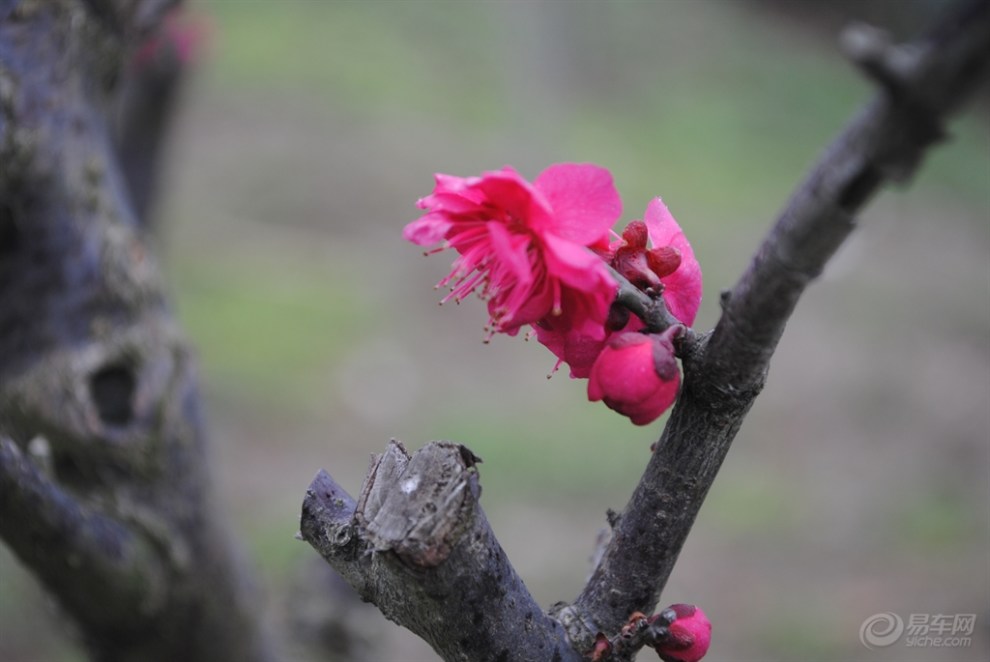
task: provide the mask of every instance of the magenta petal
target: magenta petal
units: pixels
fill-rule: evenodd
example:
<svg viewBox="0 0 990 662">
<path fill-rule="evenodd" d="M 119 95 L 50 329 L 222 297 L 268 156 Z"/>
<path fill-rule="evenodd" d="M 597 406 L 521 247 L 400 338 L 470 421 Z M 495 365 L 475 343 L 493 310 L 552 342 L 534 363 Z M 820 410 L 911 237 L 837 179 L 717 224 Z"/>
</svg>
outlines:
<svg viewBox="0 0 990 662">
<path fill-rule="evenodd" d="M 648 205 L 643 220 L 647 227 L 650 240 L 654 247 L 672 245 L 674 240 L 678 235 L 683 236 L 682 230 L 660 197 L 654 197 Z"/>
<path fill-rule="evenodd" d="M 606 332 L 601 322 L 594 320 L 589 314 L 579 314 L 574 312 L 574 304 L 579 298 L 565 292 L 563 309 L 568 312 L 560 316 L 548 316 L 540 320 L 534 327 L 538 341 L 549 349 L 552 353 L 569 366 L 571 378 L 585 378 L 589 376 L 592 366 L 605 345 Z"/>
<path fill-rule="evenodd" d="M 657 197 L 650 202 L 644 214 L 644 218 L 653 247 L 672 246 L 680 252 L 681 263 L 677 270 L 660 280 L 665 286 L 663 297 L 671 313 L 683 323 L 690 326 L 695 320 L 702 296 L 702 275 L 700 266 L 689 243 L 680 227 L 661 199 Z"/>
<path fill-rule="evenodd" d="M 575 379 L 588 377 L 595 360 L 600 353 L 604 342 L 595 340 L 588 336 L 577 335 L 568 338 L 566 349 L 568 359 L 567 363 L 570 370 L 570 377 Z"/>
<path fill-rule="evenodd" d="M 676 399 L 678 393 L 681 375 L 677 374 L 673 380 L 662 383 L 652 397 L 632 407 L 626 413 L 633 424 L 641 426 L 651 423 L 672 406 Z"/>
<path fill-rule="evenodd" d="M 406 225 L 403 231 L 403 238 L 420 246 L 432 245 L 443 240 L 447 232 L 453 225 L 446 215 L 434 213 L 429 213 Z"/>
<path fill-rule="evenodd" d="M 517 222 L 532 230 L 541 231 L 548 225 L 550 214 L 549 205 L 544 196 L 514 170 L 507 167 L 503 170 L 484 173 L 472 187 L 483 194 L 487 205 L 498 210 L 505 217 L 501 219 L 505 222 Z"/>
<path fill-rule="evenodd" d="M 611 336 L 592 366 L 589 377 L 588 396 L 591 401 L 601 400 L 610 408 L 628 417 L 635 425 L 644 425 L 653 421 L 671 406 L 676 398 L 680 381 L 679 370 L 667 371 L 662 375 L 658 373 L 656 356 L 673 348 L 657 345 L 669 345 L 669 341 L 662 337 L 627 332 Z"/>
<path fill-rule="evenodd" d="M 463 213 L 470 209 L 476 209 L 484 200 L 483 194 L 470 187 L 479 181 L 478 177 L 466 178 L 436 173 L 434 190 L 430 195 L 418 200 L 418 206 L 436 211 L 444 211 L 454 213 Z"/>
<path fill-rule="evenodd" d="M 450 214 L 473 214 L 478 212 L 481 207 L 481 203 L 473 198 L 480 196 L 467 196 L 459 193 L 441 192 L 436 192 L 417 201 L 417 206 L 423 209 L 428 209 L 433 212 L 442 212 Z"/>
<path fill-rule="evenodd" d="M 492 222 L 487 223 L 488 236 L 491 240 L 491 248 L 495 256 L 501 260 L 503 264 L 511 270 L 515 278 L 510 287 L 527 287 L 532 283 L 533 275 L 525 245 L 529 243 L 523 237 L 521 242 L 519 235 L 513 236 L 504 224 Z"/>
<path fill-rule="evenodd" d="M 618 286 L 602 258 L 584 247 L 551 235 L 545 235 L 544 240 L 544 257 L 548 274 L 560 283 L 560 304 L 561 314 L 548 316 L 535 325 L 538 340 L 569 366 L 571 376 L 577 378 L 587 377 L 595 360 L 602 349 L 606 334 L 605 323 Z"/>
<path fill-rule="evenodd" d="M 564 163 L 551 166 L 542 172 L 534 182 L 534 186 L 545 196 L 553 211 L 553 227 L 549 229 L 557 235 L 584 245 L 591 245 L 604 237 L 621 214 L 622 208 L 621 200 L 608 170 L 589 164 Z"/>
<path fill-rule="evenodd" d="M 606 390 L 602 385 L 598 379 L 589 379 L 587 390 L 588 401 L 595 402 L 603 400 L 606 396 Z"/>
<path fill-rule="evenodd" d="M 595 400 L 618 395 L 624 400 L 638 401 L 647 397 L 654 391 L 659 380 L 653 372 L 652 341 L 649 336 L 637 333 L 631 333 L 612 337 L 594 365 L 589 383 L 589 399 Z M 617 338 L 626 342 L 616 343 Z"/>
<path fill-rule="evenodd" d="M 534 323 L 548 314 L 553 304 L 552 292 L 548 291 L 546 287 L 532 288 L 526 298 L 514 306 L 507 306 L 508 310 L 498 321 L 498 331 L 511 336 L 515 336 L 521 326 Z M 499 311 L 499 305 L 504 303 L 500 300 L 491 299 L 488 303 L 489 312 L 494 320 Z"/>
<path fill-rule="evenodd" d="M 589 292 L 601 292 L 609 296 L 609 305 L 617 290 L 618 286 L 608 269 L 605 261 L 599 256 L 582 246 L 548 234 L 543 238 L 546 249 L 545 254 L 548 273 L 575 288 Z"/>
<path fill-rule="evenodd" d="M 694 323 L 700 304 L 702 296 L 702 279 L 700 267 L 696 261 L 692 260 L 686 264 L 682 261 L 682 266 L 672 274 L 661 279 L 665 287 L 663 298 L 672 314 L 685 324 L 689 326 Z"/>
<path fill-rule="evenodd" d="M 596 359 L 604 345 L 604 340 L 595 340 L 588 336 L 538 326 L 534 326 L 538 341 L 545 346 L 557 357 L 568 365 L 571 378 L 587 378 Z"/>
</svg>

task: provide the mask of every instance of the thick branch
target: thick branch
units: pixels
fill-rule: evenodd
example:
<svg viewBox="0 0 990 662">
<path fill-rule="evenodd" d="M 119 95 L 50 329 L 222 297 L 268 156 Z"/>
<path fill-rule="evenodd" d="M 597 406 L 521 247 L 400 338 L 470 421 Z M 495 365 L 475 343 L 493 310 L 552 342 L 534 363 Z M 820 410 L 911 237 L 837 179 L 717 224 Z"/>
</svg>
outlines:
<svg viewBox="0 0 990 662">
<path fill-rule="evenodd" d="M 975 88 L 986 69 L 990 39 L 990 3 L 983 0 L 968 4 L 921 40 L 875 61 L 897 61 L 898 69 L 886 77 L 882 93 L 848 125 L 797 190 L 738 283 L 723 300 L 723 313 L 712 335 L 701 339 L 684 357 L 685 375 L 682 393 L 642 479 L 614 529 L 612 540 L 576 604 L 562 611 L 575 641 L 590 641 L 596 631 L 615 632 L 635 610 L 649 613 L 655 606 L 703 500 L 746 413 L 763 385 L 770 358 L 799 297 L 854 227 L 853 215 L 885 180 L 903 180 L 919 162 L 924 150 L 939 139 L 942 120 Z"/>
<path fill-rule="evenodd" d="M 51 475 L 39 473 L 10 443 L 3 447 L 0 462 L 0 533 L 27 568 L 49 587 L 77 623 L 92 657 L 105 662 L 144 662 L 226 660 L 257 662 L 273 659 L 258 605 L 220 517 L 214 511 L 194 360 L 171 315 L 157 264 L 145 243 L 111 137 L 111 110 L 118 98 L 116 82 L 130 37 L 147 31 L 167 2 L 57 0 L 44 3 L 20 2 L 10 13 L 0 13 L 0 432 L 23 449 L 36 439 L 46 441 L 51 451 Z M 87 10 L 99 7 L 102 13 L 95 19 Z"/>
<path fill-rule="evenodd" d="M 50 590 L 69 610 L 90 619 L 89 628 L 103 631 L 127 629 L 124 624 L 153 617 L 165 601 L 167 573 L 158 551 L 145 538 L 136 535 L 119 521 L 83 507 L 75 497 L 44 477 L 35 465 L 10 439 L 0 438 L 0 535 L 18 556 L 31 559 L 31 565 Z M 95 595 L 100 595 L 101 609 L 93 609 L 92 600 Z"/>
<path fill-rule="evenodd" d="M 301 534 L 365 599 L 377 605 L 387 617 L 425 639 L 445 660 L 471 662 L 486 660 L 547 662 L 583 659 L 570 645 L 560 624 L 543 613 L 511 566 L 490 527 L 478 501 L 480 492 L 473 454 L 463 446 L 447 442 L 432 442 L 411 456 L 394 440 L 374 462 L 357 504 L 322 470 L 309 487 L 302 507 Z"/>
</svg>

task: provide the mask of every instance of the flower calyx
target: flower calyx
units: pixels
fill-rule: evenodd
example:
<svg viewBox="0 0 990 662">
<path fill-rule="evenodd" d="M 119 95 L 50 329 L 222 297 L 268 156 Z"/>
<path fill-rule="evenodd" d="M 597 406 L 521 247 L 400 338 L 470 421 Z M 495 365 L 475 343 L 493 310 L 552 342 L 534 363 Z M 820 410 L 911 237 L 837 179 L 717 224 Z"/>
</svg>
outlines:
<svg viewBox="0 0 990 662">
<path fill-rule="evenodd" d="M 661 279 L 675 273 L 682 263 L 681 251 L 676 247 L 671 245 L 660 246 L 652 249 L 647 248 L 649 233 L 644 221 L 632 221 L 623 232 L 621 245 L 617 247 L 611 260 L 611 266 L 634 286 L 644 291 L 662 292 L 664 287 Z"/>
</svg>

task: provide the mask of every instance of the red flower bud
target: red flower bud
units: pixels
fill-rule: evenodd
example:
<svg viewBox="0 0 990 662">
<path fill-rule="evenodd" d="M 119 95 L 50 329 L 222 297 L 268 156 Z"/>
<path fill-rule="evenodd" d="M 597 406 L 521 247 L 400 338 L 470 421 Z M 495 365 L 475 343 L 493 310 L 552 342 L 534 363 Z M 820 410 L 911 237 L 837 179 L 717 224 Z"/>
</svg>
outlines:
<svg viewBox="0 0 990 662">
<path fill-rule="evenodd" d="M 661 659 L 667 662 L 698 662 L 704 657 L 710 645 L 712 625 L 702 610 L 694 605 L 682 604 L 676 604 L 668 608 L 674 611 L 677 617 L 668 627 L 669 635 L 663 642 L 656 645 L 656 649 Z"/>
<path fill-rule="evenodd" d="M 622 233 L 622 239 L 625 241 L 626 247 L 631 248 L 646 249 L 648 238 L 648 230 L 646 224 L 642 221 L 631 221 Z"/>
<path fill-rule="evenodd" d="M 602 400 L 610 408 L 630 418 L 634 424 L 644 425 L 653 421 L 669 408 L 676 398 L 679 386 L 680 377 L 671 339 L 682 330 L 678 327 L 673 327 L 661 335 L 648 335 L 636 332 L 619 333 L 611 337 L 591 368 L 587 397 L 592 401 Z"/>
</svg>

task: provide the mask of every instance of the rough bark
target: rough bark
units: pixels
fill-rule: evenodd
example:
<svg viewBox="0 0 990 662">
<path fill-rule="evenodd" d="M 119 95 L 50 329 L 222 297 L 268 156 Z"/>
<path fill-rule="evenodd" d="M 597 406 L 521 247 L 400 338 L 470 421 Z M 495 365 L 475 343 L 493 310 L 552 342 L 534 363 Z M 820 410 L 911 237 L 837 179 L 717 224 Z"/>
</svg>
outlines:
<svg viewBox="0 0 990 662">
<path fill-rule="evenodd" d="M 433 442 L 410 456 L 399 442 L 392 441 L 384 453 L 376 458 L 357 503 L 323 470 L 313 480 L 303 504 L 302 534 L 365 599 L 376 604 L 388 618 L 414 631 L 447 660 L 474 662 L 485 660 L 517 660 L 531 662 L 580 660 L 558 622 L 546 616 L 509 563 L 477 501 L 480 494 L 474 456 L 463 446 L 448 442 Z"/>
<path fill-rule="evenodd" d="M 74 618 L 94 659 L 120 661 L 228 660 L 259 661 L 271 659 L 267 636 L 241 562 L 214 508 L 208 455 L 203 432 L 195 366 L 188 343 L 173 319 L 143 220 L 151 188 L 138 189 L 125 175 L 121 154 L 134 153 L 127 141 L 158 141 L 159 137 L 119 132 L 117 126 L 139 126 L 134 113 L 143 103 L 121 104 L 123 91 L 139 91 L 141 74 L 131 67 L 135 45 L 152 34 L 173 2 L 27 0 L 0 6 L 0 536 Z M 145 122 L 143 131 L 158 132 L 163 126 Z"/>
<path fill-rule="evenodd" d="M 511 590 L 514 596 L 525 591 L 505 561 L 498 543 L 486 534 L 477 540 L 488 547 L 487 554 L 458 537 L 456 563 L 466 554 L 473 574 L 464 577 L 453 566 L 455 557 L 439 556 L 427 571 L 408 572 L 410 564 L 396 540 L 382 541 L 327 474 L 320 474 L 308 491 L 302 518 L 302 535 L 350 582 L 389 617 L 424 637 L 448 660 L 534 660 L 527 637 L 553 642 L 562 660 L 591 652 L 598 632 L 614 638 L 633 612 L 652 612 L 705 497 L 747 412 L 763 387 L 771 357 L 799 297 L 854 228 L 854 213 L 887 181 L 903 182 L 916 168 L 926 149 L 942 138 L 942 123 L 985 75 L 990 49 L 990 2 L 983 0 L 964 4 L 916 42 L 892 47 L 881 32 L 856 26 L 843 37 L 847 53 L 881 88 L 880 94 L 847 125 L 793 195 L 736 285 L 722 296 L 723 313 L 713 332 L 704 335 L 686 334 L 679 347 L 685 373 L 682 391 L 644 474 L 623 513 L 612 520 L 613 533 L 588 582 L 573 604 L 556 604 L 549 618 L 527 611 L 522 619 L 514 603 L 491 604 L 500 623 L 497 633 L 486 618 L 475 623 L 450 604 L 448 597 Z M 621 287 L 619 301 L 659 330 L 673 322 L 657 301 L 629 287 Z M 409 509 L 403 500 L 385 502 L 376 512 L 391 509 L 408 530 L 432 521 L 434 512 Z M 448 530 L 484 527 L 481 509 L 474 506 L 449 513 Z M 368 482 L 378 490 L 401 490 L 403 475 L 390 473 L 389 485 L 373 470 Z M 474 636 L 496 644 L 482 650 L 467 647 Z M 571 647 L 559 645 L 559 624 L 565 627 Z M 424 466 L 423 484 L 441 479 Z M 491 577 L 502 575 L 498 588 L 488 586 Z M 628 653 L 600 659 L 630 659 Z M 496 566 L 484 563 L 485 555 L 497 560 Z"/>
</svg>

